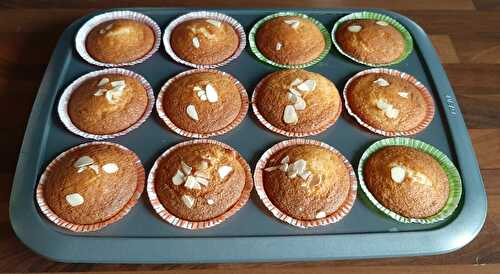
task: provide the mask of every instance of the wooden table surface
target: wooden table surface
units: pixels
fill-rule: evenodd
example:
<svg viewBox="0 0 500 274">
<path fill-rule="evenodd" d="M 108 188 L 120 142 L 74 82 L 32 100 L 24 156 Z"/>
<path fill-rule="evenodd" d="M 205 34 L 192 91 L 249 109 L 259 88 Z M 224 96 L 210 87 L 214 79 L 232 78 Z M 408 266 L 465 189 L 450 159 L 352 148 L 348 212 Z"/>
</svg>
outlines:
<svg viewBox="0 0 500 274">
<path fill-rule="evenodd" d="M 490 0 L 479 0 L 355 1 L 318 0 L 300 1 L 259 0 L 239 1 L 206 0 L 150 1 L 123 1 L 107 0 L 82 2 L 78 1 L 7 1 L 0 1 L 0 146 L 1 150 L 0 171 L 0 272 L 133 271 L 153 271 L 176 270 L 172 273 L 192 273 L 186 269 L 204 269 L 201 273 L 254 273 L 258 271 L 265 273 L 326 273 L 333 270 L 343 273 L 396 273 L 400 272 L 423 273 L 444 271 L 458 273 L 500 273 L 500 63 L 500 1 Z M 387 8 L 403 14 L 416 21 L 429 35 L 439 55 L 457 96 L 468 127 L 480 165 L 488 197 L 488 214 L 485 226 L 475 240 L 462 249 L 450 254 L 434 256 L 368 260 L 249 264 L 154 265 L 115 265 L 55 263 L 33 253 L 16 238 L 9 223 L 8 208 L 10 191 L 18 155 L 30 110 L 50 56 L 62 31 L 74 20 L 96 9 L 116 7 L 149 6 L 167 7 L 177 6 L 245 7 L 370 7 Z"/>
</svg>

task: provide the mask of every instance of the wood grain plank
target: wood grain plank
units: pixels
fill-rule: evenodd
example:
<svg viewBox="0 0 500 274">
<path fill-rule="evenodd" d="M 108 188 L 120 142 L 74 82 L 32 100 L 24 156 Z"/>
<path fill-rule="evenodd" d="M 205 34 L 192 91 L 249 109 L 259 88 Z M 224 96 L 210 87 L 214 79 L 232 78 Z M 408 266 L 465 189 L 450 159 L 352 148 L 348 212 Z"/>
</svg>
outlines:
<svg viewBox="0 0 500 274">
<path fill-rule="evenodd" d="M 455 64 L 460 62 L 453 44 L 451 38 L 447 35 L 430 35 L 429 37 L 440 58 L 441 62 L 445 64 Z"/>
<path fill-rule="evenodd" d="M 479 10 L 500 10 L 500 2 L 497 0 L 473 0 L 474 6 Z"/>
<path fill-rule="evenodd" d="M 315 7 L 319 8 L 334 7 L 347 7 L 378 8 L 404 10 L 474 10 L 475 6 L 472 0 L 443 0 L 439 1 L 429 0 L 410 1 L 404 0 L 394 0 L 390 1 L 378 0 L 360 0 L 356 1 L 334 0 L 309 0 L 306 2 L 299 0 L 289 0 L 285 1 L 275 0 L 255 0 L 251 1 L 239 0 L 228 1 L 220 0 L 203 1 L 203 6 L 210 7 L 239 7 L 243 6 L 248 7 Z M 200 1 L 192 0 L 177 1 L 173 0 L 134 1 L 124 0 L 76 1 L 78 0 L 60 1 L 35 1 L 3 0 L 0 7 L 7 8 L 37 8 L 41 9 L 56 8 L 69 8 L 73 9 L 90 8 L 131 7 L 141 7 L 145 6 L 152 7 L 169 7 L 173 6 L 184 7 L 200 7 Z"/>
<path fill-rule="evenodd" d="M 452 35 L 451 39 L 456 49 L 462 63 L 485 64 L 500 64 L 500 33 L 483 33 L 479 32 L 470 37 L 468 34 L 460 34 Z"/>
<path fill-rule="evenodd" d="M 481 169 L 500 169 L 500 129 L 470 129 L 469 131 L 470 135 L 476 154 Z"/>
</svg>

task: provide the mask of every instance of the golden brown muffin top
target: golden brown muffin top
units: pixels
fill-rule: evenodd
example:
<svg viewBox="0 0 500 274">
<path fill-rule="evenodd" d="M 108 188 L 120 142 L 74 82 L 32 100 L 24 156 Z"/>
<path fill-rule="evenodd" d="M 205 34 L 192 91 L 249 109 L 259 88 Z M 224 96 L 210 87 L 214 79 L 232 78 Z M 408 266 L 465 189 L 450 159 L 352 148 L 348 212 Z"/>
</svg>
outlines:
<svg viewBox="0 0 500 274">
<path fill-rule="evenodd" d="M 280 64 L 303 64 L 311 61 L 319 57 L 324 50 L 326 45 L 323 35 L 317 25 L 310 20 L 299 16 L 280 16 L 267 21 L 260 26 L 256 34 L 256 44 L 260 52 L 269 59 Z"/>
<path fill-rule="evenodd" d="M 218 20 L 208 19 L 194 19 L 182 23 L 175 27 L 171 34 L 170 43 L 173 50 L 178 57 L 191 63 L 198 64 L 215 64 L 220 63 L 232 56 L 238 48 L 240 42 L 239 37 L 234 28 L 230 24 Z"/>
<path fill-rule="evenodd" d="M 241 163 L 243 159 L 234 151 L 215 144 L 202 143 L 182 146 L 169 153 L 158 165 L 154 182 L 156 191 L 161 202 L 170 213 L 184 220 L 197 221 L 203 221 L 215 218 L 230 209 L 237 201 L 241 195 L 247 179 L 245 170 Z"/>
<path fill-rule="evenodd" d="M 138 121 L 143 116 L 148 104 L 148 97 L 145 87 L 135 78 L 119 74 L 106 74 L 91 78 L 82 83 L 73 93 L 69 99 L 68 108 L 68 113 L 73 124 L 81 130 L 93 134 L 110 134 L 119 132 L 128 128 Z"/>
<path fill-rule="evenodd" d="M 391 25 L 384 21 L 380 21 L 368 19 L 356 19 L 354 20 L 349 20 L 341 24 L 335 34 L 336 40 L 344 52 L 362 61 L 374 64 L 386 64 L 397 60 L 403 54 L 405 47 L 405 42 L 403 37 L 399 31 Z"/>
<path fill-rule="evenodd" d="M 212 133 L 228 126 L 237 118 L 242 108 L 243 101 L 241 95 L 240 88 L 236 85 L 235 80 L 231 77 L 214 71 L 192 73 L 175 80 L 166 89 L 163 96 L 163 110 L 168 118 L 178 127 L 189 132 L 200 133 Z"/>
<path fill-rule="evenodd" d="M 423 152 L 413 148 L 398 146 L 390 146 L 381 149 L 373 154 L 365 163 L 363 173 L 366 186 L 369 190 L 380 203 L 389 209 L 403 216 L 411 218 L 424 218 L 429 217 L 439 212 L 445 205 L 447 201 L 449 193 L 449 186 L 448 177 L 438 162 L 431 156 Z"/>
<path fill-rule="evenodd" d="M 275 127 L 290 132 L 305 133 L 325 128 L 336 121 L 341 111 L 341 103 L 338 91 L 332 82 L 320 74 L 300 69 L 289 69 L 275 72 L 267 76 L 260 86 L 255 100 L 258 111 L 266 120 Z"/>
<path fill-rule="evenodd" d="M 138 183 L 137 164 L 138 158 L 131 152 L 112 145 L 102 144 L 95 144 L 82 147 L 69 153 L 55 163 L 46 173 L 46 180 L 44 185 L 43 194 L 46 203 L 55 214 L 64 220 L 74 224 L 93 224 L 107 220 L 114 216 L 128 203 L 136 189 Z"/>
<path fill-rule="evenodd" d="M 349 106 L 355 114 L 372 127 L 386 131 L 404 131 L 411 130 L 422 124 L 426 116 L 428 107 L 423 95 L 412 83 L 397 76 L 390 75 L 385 73 L 371 73 L 359 77 L 353 80 L 349 86 L 347 98 Z"/>
<path fill-rule="evenodd" d="M 274 205 L 288 215 L 297 219 L 304 220 L 312 220 L 325 217 L 336 211 L 344 202 L 347 198 L 351 185 L 350 180 L 349 171 L 342 159 L 335 153 L 327 149 L 314 145 L 294 145 L 283 149 L 275 153 L 271 156 L 264 169 L 263 174 L 263 182 L 266 193 Z"/>
<path fill-rule="evenodd" d="M 153 48 L 155 41 L 155 35 L 153 31 L 147 24 L 133 20 L 123 19 L 118 19 L 105 22 L 100 24 L 90 31 L 86 39 L 86 48 L 88 53 L 96 60 L 100 62 L 116 64 L 134 61 L 143 57 Z"/>
</svg>

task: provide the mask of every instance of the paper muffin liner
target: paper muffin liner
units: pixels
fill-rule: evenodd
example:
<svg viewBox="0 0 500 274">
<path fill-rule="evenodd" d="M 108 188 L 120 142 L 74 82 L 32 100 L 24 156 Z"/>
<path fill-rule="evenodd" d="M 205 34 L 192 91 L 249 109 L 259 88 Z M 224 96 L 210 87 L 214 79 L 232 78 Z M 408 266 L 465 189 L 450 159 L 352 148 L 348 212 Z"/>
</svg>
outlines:
<svg viewBox="0 0 500 274">
<path fill-rule="evenodd" d="M 192 69 L 178 74 L 167 81 L 162 87 L 156 101 L 156 109 L 160 117 L 171 130 L 180 135 L 191 138 L 206 138 L 224 134 L 230 131 L 239 125 L 245 117 L 249 106 L 249 101 L 247 93 L 243 85 L 234 77 L 228 73 L 212 69 Z M 170 84 L 179 79 L 190 74 L 200 73 L 202 72 L 210 72 L 217 73 L 225 77 L 228 77 L 233 80 L 235 84 L 238 88 L 241 96 L 241 107 L 239 113 L 231 123 L 225 127 L 216 131 L 208 133 L 201 133 L 191 132 L 183 129 L 174 124 L 166 114 L 163 107 L 163 97 Z"/>
<path fill-rule="evenodd" d="M 89 232 L 99 230 L 122 219 L 134 207 L 141 195 L 143 191 L 145 183 L 145 173 L 144 168 L 138 156 L 131 150 L 121 145 L 115 143 L 98 141 L 94 141 L 78 145 L 71 148 L 58 155 L 46 168 L 42 175 L 36 188 L 36 200 L 41 211 L 50 221 L 60 227 L 76 232 Z M 138 181 L 134 192 L 130 199 L 121 210 L 109 219 L 104 221 L 92 224 L 74 224 L 63 219 L 56 215 L 50 208 L 46 202 L 44 196 L 44 185 L 47 179 L 48 173 L 60 160 L 68 154 L 76 150 L 78 150 L 84 147 L 99 144 L 111 145 L 132 154 L 136 160 L 134 161 Z"/>
<path fill-rule="evenodd" d="M 457 169 L 451 160 L 442 152 L 433 146 L 424 142 L 414 139 L 402 137 L 397 137 L 393 138 L 389 138 L 378 141 L 369 146 L 367 150 L 362 155 L 358 167 L 358 175 L 360 187 L 372 204 L 386 215 L 395 220 L 402 223 L 410 223 L 429 224 L 441 221 L 451 216 L 458 206 L 462 193 L 462 183 L 460 175 Z M 436 160 L 437 160 L 447 175 L 449 182 L 449 197 L 444 207 L 435 215 L 425 218 L 410 218 L 402 216 L 392 211 L 381 204 L 368 189 L 364 181 L 363 167 L 369 157 L 378 150 L 388 146 L 403 146 L 417 149 L 431 156 Z"/>
<path fill-rule="evenodd" d="M 329 52 L 331 48 L 331 43 L 330 36 L 328 31 L 323 24 L 314 18 L 301 13 L 293 12 L 279 12 L 267 16 L 258 21 L 252 28 L 249 33 L 249 41 L 250 49 L 259 60 L 273 66 L 281 68 L 305 68 L 316 64 L 325 58 Z M 269 59 L 258 49 L 255 36 L 260 26 L 266 22 L 277 17 L 281 17 L 284 16 L 297 16 L 310 21 L 316 25 L 319 29 L 322 34 L 325 41 L 325 47 L 321 54 L 317 57 L 311 61 L 301 64 L 281 64 L 273 61 Z"/>
<path fill-rule="evenodd" d="M 353 168 L 349 162 L 339 151 L 327 144 L 319 141 L 308 139 L 295 139 L 291 140 L 286 140 L 276 144 L 266 151 L 257 162 L 254 174 L 254 181 L 256 192 L 267 209 L 277 218 L 282 221 L 297 227 L 304 228 L 308 228 L 327 225 L 338 222 L 348 214 L 353 206 L 357 195 L 357 180 Z M 350 188 L 348 196 L 341 206 L 334 212 L 322 218 L 314 220 L 303 220 L 297 219 L 286 214 L 273 204 L 265 191 L 263 179 L 263 171 L 268 161 L 273 154 L 287 147 L 294 146 L 296 145 L 315 145 L 327 149 L 335 154 L 342 159 L 349 172 L 350 182 Z"/>
<path fill-rule="evenodd" d="M 152 56 L 158 49 L 160 45 L 161 31 L 159 27 L 155 21 L 146 15 L 136 12 L 124 10 L 122 11 L 114 11 L 105 13 L 95 16 L 90 19 L 79 29 L 75 38 L 75 47 L 80 56 L 86 61 L 91 64 L 104 67 L 118 67 L 135 65 L 143 62 Z M 136 60 L 129 62 L 115 64 L 109 63 L 104 63 L 96 60 L 87 52 L 86 45 L 86 39 L 88 34 L 97 26 L 102 23 L 113 20 L 117 20 L 118 19 L 125 19 L 134 20 L 148 25 L 153 30 L 155 37 L 155 41 L 151 50 L 144 56 Z"/>
<path fill-rule="evenodd" d="M 254 89 L 252 96 L 252 101 L 251 103 L 253 111 L 260 123 L 273 132 L 286 136 L 291 137 L 303 137 L 316 135 L 325 131 L 336 123 L 342 111 L 342 104 L 340 101 L 337 113 L 334 119 L 329 123 L 322 127 L 315 130 L 304 132 L 293 132 L 284 130 L 273 125 L 265 119 L 265 118 L 260 112 L 257 106 L 257 98 L 259 90 L 266 81 L 272 74 L 272 73 L 264 77 L 257 85 Z"/>
<path fill-rule="evenodd" d="M 165 29 L 163 37 L 163 43 L 166 51 L 173 60 L 181 64 L 194 68 L 205 69 L 216 68 L 225 65 L 239 57 L 239 56 L 246 46 L 246 37 L 245 30 L 239 22 L 230 16 L 221 13 L 210 11 L 198 11 L 196 12 L 190 12 L 179 17 L 170 23 Z M 171 46 L 170 39 L 173 30 L 180 24 L 195 19 L 211 19 L 227 23 L 233 27 L 239 38 L 239 45 L 235 52 L 227 59 L 217 64 L 195 64 L 181 58 L 175 53 Z"/>
<path fill-rule="evenodd" d="M 432 96 L 426 87 L 414 77 L 406 73 L 397 70 L 384 68 L 374 68 L 372 69 L 365 70 L 356 74 L 348 80 L 344 87 L 343 94 L 344 101 L 346 110 L 359 124 L 373 132 L 382 135 L 391 137 L 398 136 L 405 136 L 417 134 L 422 131 L 432 122 L 435 112 L 435 105 Z M 411 130 L 401 131 L 386 131 L 372 126 L 366 122 L 360 117 L 350 108 L 347 94 L 349 91 L 350 84 L 357 78 L 371 73 L 383 73 L 398 77 L 411 83 L 417 88 L 423 97 L 425 102 L 426 112 L 425 118 L 423 119 L 421 123 Z"/>
<path fill-rule="evenodd" d="M 147 192 L 151 204 L 156 213 L 165 221 L 175 226 L 187 229 L 194 230 L 209 228 L 218 225 L 236 213 L 245 205 L 249 198 L 253 185 L 251 170 L 245 159 L 233 148 L 219 141 L 207 139 L 201 139 L 199 140 L 192 140 L 179 143 L 171 147 L 161 154 L 159 158 L 157 158 L 151 170 L 147 179 Z M 239 198 L 234 205 L 221 215 L 205 221 L 193 221 L 181 219 L 168 211 L 159 200 L 154 183 L 157 169 L 161 161 L 172 152 L 181 147 L 186 146 L 193 145 L 195 144 L 214 144 L 233 151 L 238 155 L 238 159 L 245 171 L 245 175 L 246 179 L 244 187 Z"/>
<path fill-rule="evenodd" d="M 411 35 L 405 27 L 397 21 L 389 16 L 382 14 L 366 11 L 352 13 L 341 18 L 335 23 L 331 33 L 331 38 L 336 48 L 341 54 L 354 61 L 361 64 L 373 67 L 378 67 L 394 65 L 399 63 L 408 57 L 411 53 L 413 49 L 413 40 Z M 337 43 L 336 39 L 335 34 L 340 25 L 345 22 L 350 20 L 354 20 L 357 19 L 369 19 L 386 22 L 392 26 L 402 34 L 405 44 L 405 48 L 402 54 L 399 58 L 392 62 L 383 64 L 374 64 L 362 61 L 354 57 L 343 51 L 339 44 Z"/>
<path fill-rule="evenodd" d="M 97 71 L 94 71 L 81 76 L 71 83 L 64 91 L 59 101 L 58 108 L 58 115 L 64 125 L 70 132 L 88 139 L 101 140 L 112 138 L 124 135 L 137 128 L 148 118 L 152 111 L 155 99 L 152 87 L 146 79 L 137 73 L 121 68 L 110 68 Z M 131 77 L 139 81 L 144 87 L 147 93 L 148 99 L 148 104 L 141 118 L 128 128 L 119 132 L 111 134 L 101 134 L 103 135 L 89 133 L 82 130 L 75 126 L 71 120 L 68 111 L 68 105 L 73 92 L 83 83 L 89 79 L 107 74 L 118 74 Z"/>
</svg>

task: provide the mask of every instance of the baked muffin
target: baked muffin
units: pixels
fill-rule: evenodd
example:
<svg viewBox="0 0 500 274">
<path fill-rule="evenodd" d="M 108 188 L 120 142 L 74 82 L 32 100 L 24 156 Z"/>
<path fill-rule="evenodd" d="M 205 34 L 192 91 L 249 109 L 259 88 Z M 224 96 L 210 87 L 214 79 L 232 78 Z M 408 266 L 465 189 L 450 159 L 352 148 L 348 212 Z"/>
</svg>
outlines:
<svg viewBox="0 0 500 274">
<path fill-rule="evenodd" d="M 397 60 L 403 55 L 405 48 L 405 41 L 402 35 L 398 30 L 388 23 L 384 21 L 380 21 L 369 19 L 357 19 L 353 20 L 349 20 L 341 24 L 335 33 L 335 38 L 338 44 L 345 53 L 361 61 L 372 64 L 388 64 Z"/>
<path fill-rule="evenodd" d="M 194 19 L 182 23 L 176 26 L 171 33 L 170 40 L 171 48 L 179 58 L 194 64 L 217 64 L 223 62 L 234 54 L 238 48 L 240 43 L 239 37 L 235 29 L 228 23 L 222 21 L 211 19 Z"/>
<path fill-rule="evenodd" d="M 130 127 L 143 117 L 148 105 L 149 101 L 146 89 L 138 80 L 132 77 L 120 74 L 104 74 L 89 79 L 85 81 L 73 91 L 69 100 L 67 110 L 72 123 L 80 130 L 88 133 L 100 135 L 118 133 Z"/>
<path fill-rule="evenodd" d="M 349 170 L 342 158 L 330 150 L 316 145 L 303 144 L 289 146 L 277 151 L 270 156 L 263 171 L 262 178 L 264 189 L 271 202 L 284 213 L 296 219 L 303 220 L 313 220 L 323 218 L 335 212 L 347 200 L 351 186 Z"/>
<path fill-rule="evenodd" d="M 100 62 L 113 64 L 117 64 L 131 62 L 139 59 L 143 57 L 152 50 L 156 39 L 153 31 L 147 24 L 133 20 L 125 19 L 118 19 L 105 22 L 100 24 L 91 30 L 86 38 L 85 44 L 87 51 L 91 57 Z"/>
<path fill-rule="evenodd" d="M 154 186 L 159 200 L 168 212 L 183 220 L 194 221 L 206 221 L 216 218 L 231 209 L 240 198 L 250 175 L 246 169 L 248 168 L 243 158 L 235 151 L 217 144 L 202 142 L 179 146 L 159 160 L 154 178 Z"/>
<path fill-rule="evenodd" d="M 364 166 L 363 171 L 365 183 L 368 189 L 381 204 L 392 211 L 403 216 L 410 218 L 424 218 L 429 217 L 439 212 L 445 205 L 447 201 L 449 193 L 449 184 L 447 176 L 445 172 L 438 162 L 431 156 L 423 152 L 413 148 L 401 146 L 388 146 L 379 150 L 369 157 Z"/>
<path fill-rule="evenodd" d="M 69 223 L 80 225 L 87 225 L 99 223 L 109 220 L 116 215 L 133 200 L 137 199 L 136 191 L 142 192 L 142 188 L 144 184 L 144 170 L 139 163 L 139 159 L 133 152 L 109 143 L 100 143 L 84 145 L 68 152 L 61 158 L 54 160 L 44 174 L 43 197 L 49 208 L 60 218 Z"/>
<path fill-rule="evenodd" d="M 391 75 L 386 73 L 369 73 L 358 77 L 354 78 L 347 88 L 347 103 L 352 112 L 368 125 L 374 128 L 389 132 L 399 132 L 412 130 L 422 125 L 428 117 L 429 102 L 426 101 L 424 95 L 413 83 L 398 76 Z"/>
<path fill-rule="evenodd" d="M 319 57 L 326 47 L 326 41 L 318 26 L 309 19 L 298 16 L 279 16 L 264 22 L 257 30 L 255 38 L 257 47 L 262 54 L 270 60 L 279 64 L 294 65 L 307 63 Z"/>
<path fill-rule="evenodd" d="M 332 82 L 320 74 L 300 69 L 293 69 L 274 72 L 265 77 L 257 86 L 253 96 L 253 107 L 258 117 L 261 116 L 265 125 L 272 130 L 285 135 L 302 136 L 316 134 L 327 129 L 329 126 L 333 125 L 339 116 L 341 111 L 341 101 L 338 91 Z"/>
<path fill-rule="evenodd" d="M 175 77 L 164 86 L 158 99 L 162 104 L 157 106 L 159 113 L 164 113 L 166 120 L 168 126 L 171 121 L 172 125 L 182 131 L 175 131 L 183 135 L 195 134 L 209 136 L 221 134 L 235 126 L 242 120 L 248 108 L 248 99 L 243 88 L 236 79 L 225 73 L 214 70 L 193 70 L 182 73 Z"/>
</svg>

